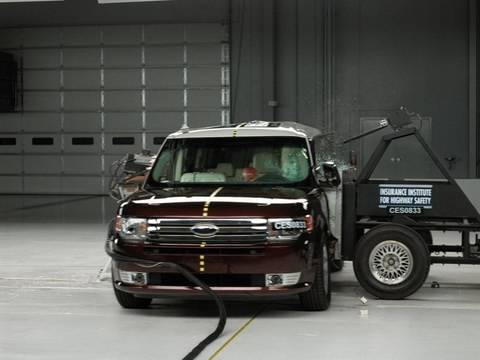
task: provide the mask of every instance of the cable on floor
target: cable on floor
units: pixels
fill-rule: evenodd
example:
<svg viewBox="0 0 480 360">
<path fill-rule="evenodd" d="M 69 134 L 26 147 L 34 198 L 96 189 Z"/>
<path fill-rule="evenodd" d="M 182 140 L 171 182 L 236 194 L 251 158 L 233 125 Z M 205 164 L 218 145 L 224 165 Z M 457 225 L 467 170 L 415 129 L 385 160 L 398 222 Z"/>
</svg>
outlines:
<svg viewBox="0 0 480 360">
<path fill-rule="evenodd" d="M 219 319 L 216 329 L 189 352 L 182 360 L 194 360 L 205 348 L 222 334 L 226 323 L 227 317 L 225 306 L 223 300 L 206 284 L 184 267 L 176 263 L 168 262 L 156 262 L 151 260 L 131 257 L 120 254 L 111 247 L 111 242 L 107 241 L 105 248 L 108 255 L 113 259 L 118 261 L 134 263 L 140 266 L 149 268 L 154 267 L 163 267 L 178 271 L 181 274 L 187 279 L 199 287 L 214 300 L 218 309 Z"/>
</svg>

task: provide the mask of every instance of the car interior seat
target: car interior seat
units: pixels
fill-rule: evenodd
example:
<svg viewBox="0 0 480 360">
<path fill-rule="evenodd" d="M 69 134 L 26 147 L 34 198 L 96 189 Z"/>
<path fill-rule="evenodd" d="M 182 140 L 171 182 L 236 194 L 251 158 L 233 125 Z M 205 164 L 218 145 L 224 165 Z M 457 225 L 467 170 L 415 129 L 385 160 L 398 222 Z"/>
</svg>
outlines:
<svg viewBox="0 0 480 360">
<path fill-rule="evenodd" d="M 218 163 L 216 168 L 210 170 L 212 171 L 212 172 L 224 174 L 227 180 L 233 178 L 235 175 L 235 173 L 233 165 L 230 163 Z"/>
<path fill-rule="evenodd" d="M 225 182 L 226 178 L 224 174 L 213 172 L 195 172 L 191 173 L 186 173 L 181 176 L 180 182 L 197 182 L 202 183 L 200 182 L 210 183 Z"/>
</svg>

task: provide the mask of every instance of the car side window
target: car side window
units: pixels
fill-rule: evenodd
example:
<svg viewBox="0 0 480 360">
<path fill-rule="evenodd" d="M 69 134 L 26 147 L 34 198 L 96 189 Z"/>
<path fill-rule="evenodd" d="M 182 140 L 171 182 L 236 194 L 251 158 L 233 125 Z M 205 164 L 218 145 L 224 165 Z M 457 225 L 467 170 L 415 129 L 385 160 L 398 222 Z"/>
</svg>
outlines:
<svg viewBox="0 0 480 360">
<path fill-rule="evenodd" d="M 334 134 L 329 134 L 325 135 L 321 135 L 314 138 L 313 140 L 315 163 L 317 167 L 327 162 L 333 162 L 338 165 L 344 164 L 348 164 L 348 159 L 349 159 L 346 147 L 343 144 Z"/>
<path fill-rule="evenodd" d="M 168 178 L 168 173 L 172 168 L 172 150 L 168 148 L 163 150 L 160 154 L 156 164 L 153 169 L 152 178 L 157 182 L 162 182 Z"/>
<path fill-rule="evenodd" d="M 314 145 L 315 166 L 318 167 L 323 163 L 330 160 L 329 153 L 328 144 L 324 136 L 317 136 L 314 140 L 313 146 Z"/>
</svg>

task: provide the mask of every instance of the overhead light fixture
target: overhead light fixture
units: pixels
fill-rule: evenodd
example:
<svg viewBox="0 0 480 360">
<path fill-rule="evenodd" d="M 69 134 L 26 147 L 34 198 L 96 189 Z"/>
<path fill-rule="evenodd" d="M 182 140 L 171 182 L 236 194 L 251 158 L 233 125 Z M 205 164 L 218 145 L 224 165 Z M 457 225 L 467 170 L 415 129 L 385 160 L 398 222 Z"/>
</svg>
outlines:
<svg viewBox="0 0 480 360">
<path fill-rule="evenodd" d="M 65 0 L 0 0 L 0 3 L 20 3 L 31 2 L 29 3 L 38 2 L 62 2 Z"/>
<path fill-rule="evenodd" d="M 107 4 L 126 3 L 130 3 L 149 2 L 159 2 L 174 1 L 172 0 L 98 0 L 98 3 L 101 4 Z"/>
</svg>

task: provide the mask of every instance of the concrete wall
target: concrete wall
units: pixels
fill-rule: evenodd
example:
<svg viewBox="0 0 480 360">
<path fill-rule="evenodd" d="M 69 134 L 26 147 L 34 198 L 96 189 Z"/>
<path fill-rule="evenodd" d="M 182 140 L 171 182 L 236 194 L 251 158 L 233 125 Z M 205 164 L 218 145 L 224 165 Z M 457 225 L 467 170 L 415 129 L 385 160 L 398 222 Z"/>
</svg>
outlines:
<svg viewBox="0 0 480 360">
<path fill-rule="evenodd" d="M 118 24 L 179 23 L 206 22 L 223 22 L 227 20 L 228 14 L 228 0 L 178 0 L 162 2 L 149 2 L 99 5 L 97 0 L 65 0 L 61 2 L 24 3 L 16 4 L 0 3 L 0 27 L 21 27 L 40 26 Z"/>
<path fill-rule="evenodd" d="M 232 13 L 232 81 L 233 121 L 241 121 L 254 119 L 275 120 L 300 120 L 305 123 L 317 126 L 324 127 L 324 76 L 323 72 L 324 62 L 325 2 L 316 0 L 267 0 L 263 1 L 247 0 L 233 0 Z"/>
<path fill-rule="evenodd" d="M 232 0 L 232 101 L 234 122 L 256 119 L 296 120 L 322 128 L 334 130 L 342 137 L 354 135 L 360 130 L 362 119 L 386 116 L 393 110 L 403 105 L 432 119 L 432 146 L 447 166 L 446 158 L 452 158 L 451 171 L 455 177 L 476 176 L 476 154 L 476 128 L 476 102 L 471 98 L 477 82 L 469 80 L 476 70 L 475 46 L 472 46 L 472 20 L 470 9 L 475 1 L 461 0 L 271 0 Z"/>
<path fill-rule="evenodd" d="M 177 0 L 169 2 L 109 5 L 99 6 L 95 0 L 67 0 L 63 3 L 22 4 L 18 5 L 0 4 L 0 27 L 69 25 L 82 24 L 185 23 L 204 22 L 228 23 L 231 16 L 232 72 L 232 121 L 263 120 L 297 120 L 320 128 L 334 130 L 344 138 L 359 132 L 363 119 L 387 116 L 390 111 L 403 105 L 432 119 L 432 145 L 447 166 L 446 158 L 454 158 L 451 171 L 455 177 L 475 176 L 477 171 L 476 58 L 476 19 L 475 0 L 206 0 Z"/>
</svg>

